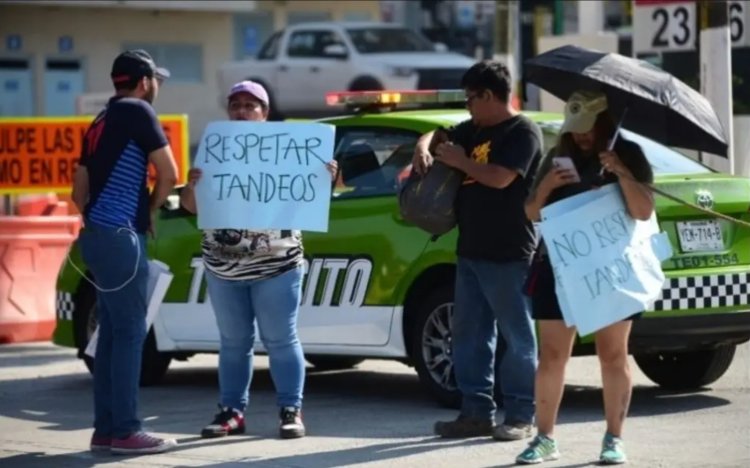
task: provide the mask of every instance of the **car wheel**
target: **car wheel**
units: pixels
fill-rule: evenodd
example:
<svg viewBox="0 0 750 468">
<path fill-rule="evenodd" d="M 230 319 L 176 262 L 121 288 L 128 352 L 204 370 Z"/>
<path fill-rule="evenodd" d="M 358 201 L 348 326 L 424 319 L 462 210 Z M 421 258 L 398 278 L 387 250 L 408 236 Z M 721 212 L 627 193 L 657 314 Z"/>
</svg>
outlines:
<svg viewBox="0 0 750 468">
<path fill-rule="evenodd" d="M 453 408 L 459 408 L 461 401 L 461 396 L 456 384 L 453 368 L 450 322 L 453 311 L 453 286 L 444 285 L 425 294 L 416 306 L 414 319 L 410 332 L 411 357 L 421 382 L 430 394 L 442 405 Z"/>
<path fill-rule="evenodd" d="M 384 89 L 383 85 L 375 78 L 366 76 L 357 78 L 353 81 L 349 88 L 350 91 L 377 91 Z"/>
<path fill-rule="evenodd" d="M 93 287 L 87 284 L 82 285 L 75 297 L 75 311 L 73 317 L 74 334 L 79 355 L 83 360 L 89 371 L 93 374 L 94 359 L 84 352 L 97 326 L 96 305 L 96 295 Z M 159 383 L 166 373 L 172 358 L 171 354 L 159 352 L 157 348 L 154 332 L 150 330 L 145 341 L 142 358 L 140 381 L 140 386 L 149 386 Z"/>
<path fill-rule="evenodd" d="M 332 355 L 309 355 L 304 358 L 317 369 L 315 370 L 334 370 L 349 369 L 354 367 L 365 360 L 361 358 L 336 356 Z"/>
<path fill-rule="evenodd" d="M 697 389 L 715 382 L 727 371 L 733 359 L 736 349 L 736 345 L 724 345 L 711 349 L 675 352 L 665 352 L 646 354 L 639 354 L 634 356 L 635 360 L 639 367 L 649 379 L 666 389 L 679 390 Z"/>
</svg>

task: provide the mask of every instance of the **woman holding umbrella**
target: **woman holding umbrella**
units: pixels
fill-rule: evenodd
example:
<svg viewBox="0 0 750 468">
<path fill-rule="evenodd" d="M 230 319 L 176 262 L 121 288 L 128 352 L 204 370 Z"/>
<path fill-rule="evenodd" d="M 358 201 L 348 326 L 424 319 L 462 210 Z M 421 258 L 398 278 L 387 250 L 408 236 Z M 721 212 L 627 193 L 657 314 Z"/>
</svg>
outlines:
<svg viewBox="0 0 750 468">
<path fill-rule="evenodd" d="M 616 135 L 617 131 L 608 110 L 608 99 L 602 92 L 573 92 L 566 104 L 564 121 L 557 146 L 550 151 L 540 167 L 534 188 L 524 208 L 531 221 L 539 221 L 541 208 L 551 203 L 611 183 L 619 183 L 630 217 L 641 220 L 649 219 L 654 209 L 653 198 L 649 189 L 640 183 L 651 183 L 653 178 L 651 168 L 639 146 Z M 565 367 L 572 351 L 576 330 L 566 326 L 556 297 L 554 276 L 543 240 L 538 250 L 528 286 L 532 301 L 532 314 L 539 324 L 540 359 L 537 371 L 535 389 L 538 434 L 516 460 L 519 464 L 534 464 L 560 457 L 554 437 L 554 427 L 563 392 Z M 607 427 L 599 460 L 606 464 L 619 464 L 627 461 L 622 440 L 622 429 L 630 400 L 632 383 L 628 362 L 628 341 L 632 321 L 626 320 L 596 331 L 595 340 L 602 375 L 604 403 Z M 613 149 L 609 149 L 613 137 L 617 140 Z"/>
</svg>

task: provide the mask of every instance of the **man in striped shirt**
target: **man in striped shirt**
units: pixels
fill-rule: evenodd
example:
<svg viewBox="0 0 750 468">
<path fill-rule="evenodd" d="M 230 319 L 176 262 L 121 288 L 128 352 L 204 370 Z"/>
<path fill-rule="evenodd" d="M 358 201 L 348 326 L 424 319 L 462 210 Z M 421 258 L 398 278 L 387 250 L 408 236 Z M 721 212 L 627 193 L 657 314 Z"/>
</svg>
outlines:
<svg viewBox="0 0 750 468">
<path fill-rule="evenodd" d="M 146 325 L 148 269 L 146 246 L 146 232 L 153 232 L 153 217 L 176 183 L 177 171 L 170 147 L 151 104 L 158 94 L 160 82 L 169 76 L 169 71 L 157 67 L 148 53 L 141 49 L 122 52 L 114 61 L 111 74 L 116 93 L 95 119 L 87 131 L 73 185 L 73 200 L 84 216 L 84 227 L 79 238 L 79 244 L 97 294 L 96 315 L 100 326 L 94 366 L 94 392 L 95 416 L 91 450 L 118 453 L 159 453 L 172 447 L 177 443 L 144 433 L 137 415 L 137 404 L 143 344 L 147 334 Z M 154 165 L 157 175 L 155 187 L 149 195 L 147 184 L 147 167 L 150 162 Z"/>
</svg>

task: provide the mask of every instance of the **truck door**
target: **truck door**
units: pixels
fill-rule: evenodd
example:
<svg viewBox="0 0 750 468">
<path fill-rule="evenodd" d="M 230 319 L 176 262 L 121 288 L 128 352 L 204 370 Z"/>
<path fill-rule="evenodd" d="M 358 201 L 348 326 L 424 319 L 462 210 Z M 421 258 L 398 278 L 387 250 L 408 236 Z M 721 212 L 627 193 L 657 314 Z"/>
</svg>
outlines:
<svg viewBox="0 0 750 468">
<path fill-rule="evenodd" d="M 348 50 L 343 40 L 336 31 L 328 29 L 297 29 L 290 33 L 284 52 L 280 58 L 277 77 L 281 94 L 289 93 L 280 107 L 292 111 L 318 112 L 326 110 L 325 93 L 331 91 L 339 91 L 345 89 L 351 79 L 351 67 L 348 57 Z"/>
</svg>

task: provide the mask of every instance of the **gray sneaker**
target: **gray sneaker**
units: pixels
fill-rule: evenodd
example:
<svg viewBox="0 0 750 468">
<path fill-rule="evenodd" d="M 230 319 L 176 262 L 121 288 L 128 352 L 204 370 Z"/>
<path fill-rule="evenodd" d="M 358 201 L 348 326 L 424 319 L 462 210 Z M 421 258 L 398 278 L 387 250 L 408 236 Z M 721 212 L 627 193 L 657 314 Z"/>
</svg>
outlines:
<svg viewBox="0 0 750 468">
<path fill-rule="evenodd" d="M 452 421 L 439 421 L 435 423 L 434 430 L 436 434 L 444 438 L 470 438 L 474 437 L 487 436 L 491 435 L 494 427 L 494 421 L 490 419 L 480 419 L 459 415 L 457 419 Z"/>
<path fill-rule="evenodd" d="M 512 441 L 521 440 L 532 436 L 533 426 L 528 423 L 522 423 L 504 423 L 495 427 L 492 435 L 493 439 L 500 441 Z"/>
</svg>

